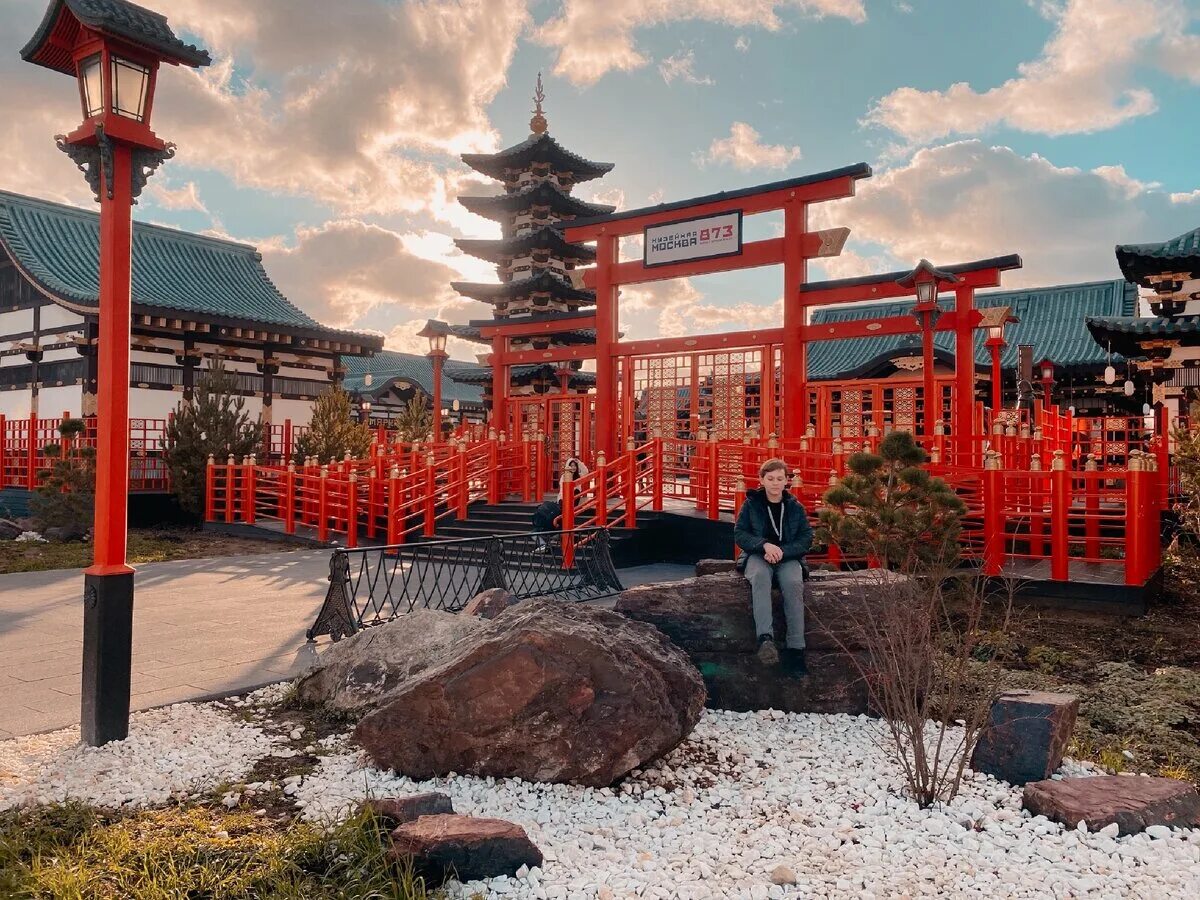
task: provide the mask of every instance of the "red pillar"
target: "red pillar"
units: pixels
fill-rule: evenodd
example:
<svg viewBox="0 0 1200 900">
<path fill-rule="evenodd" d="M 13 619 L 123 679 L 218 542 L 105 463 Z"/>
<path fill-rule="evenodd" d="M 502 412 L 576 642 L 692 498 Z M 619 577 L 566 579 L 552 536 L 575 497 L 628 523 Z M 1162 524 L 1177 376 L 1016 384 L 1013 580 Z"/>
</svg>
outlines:
<svg viewBox="0 0 1200 900">
<path fill-rule="evenodd" d="M 611 459 L 617 455 L 615 420 L 617 414 L 615 368 L 612 346 L 616 339 L 619 316 L 617 290 L 612 281 L 611 267 L 617 263 L 618 242 L 612 235 L 601 235 L 597 240 L 596 279 L 596 452 L 602 452 Z"/>
<path fill-rule="evenodd" d="M 933 312 L 922 313 L 922 356 L 923 392 L 923 412 L 920 432 L 923 437 L 933 436 L 934 423 L 941 419 L 941 403 L 938 394 L 934 368 L 933 335 Z"/>
<path fill-rule="evenodd" d="M 990 338 L 987 342 L 991 357 L 992 407 L 994 414 L 1003 408 L 1003 396 L 1002 377 L 1001 354 L 1003 345 L 1000 341 Z"/>
<path fill-rule="evenodd" d="M 433 352 L 432 356 L 433 370 L 433 440 L 435 445 L 441 442 L 442 438 L 442 373 L 445 353 Z"/>
<path fill-rule="evenodd" d="M 492 375 L 492 425 L 500 432 L 509 432 L 508 411 L 509 378 L 508 367 L 504 365 L 493 364 Z M 501 336 L 495 336 L 492 341 L 492 354 L 494 360 L 500 360 L 506 349 L 506 339 Z M 513 436 L 517 437 L 514 430 Z"/>
<path fill-rule="evenodd" d="M 972 314 L 974 310 L 974 288 L 960 286 L 955 288 L 955 306 L 956 316 L 954 418 L 952 425 L 952 435 L 955 455 L 954 464 L 969 465 L 975 461 L 977 452 L 974 410 L 975 370 Z M 944 459 L 945 464 L 952 461 Z"/>
<path fill-rule="evenodd" d="M 806 261 L 802 249 L 802 241 L 807 225 L 807 204 L 792 199 L 784 207 L 784 267 L 783 318 L 784 335 L 782 347 L 783 378 L 782 403 L 782 431 L 784 440 L 798 440 L 803 436 L 807 422 L 807 347 L 805 314 L 806 310 L 801 301 L 800 290 L 806 279 Z"/>
</svg>

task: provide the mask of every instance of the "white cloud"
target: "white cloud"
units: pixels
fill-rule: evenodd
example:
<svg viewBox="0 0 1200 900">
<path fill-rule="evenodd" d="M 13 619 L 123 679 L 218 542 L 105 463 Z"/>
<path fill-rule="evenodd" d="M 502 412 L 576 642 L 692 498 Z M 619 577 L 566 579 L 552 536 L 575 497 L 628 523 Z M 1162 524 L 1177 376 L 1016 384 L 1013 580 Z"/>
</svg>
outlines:
<svg viewBox="0 0 1200 900">
<path fill-rule="evenodd" d="M 716 82 L 709 76 L 698 76 L 695 72 L 695 55 L 693 50 L 689 49 L 663 59 L 659 64 L 658 69 L 664 81 L 669 84 L 678 79 L 685 83 L 700 85 L 712 85 Z"/>
<path fill-rule="evenodd" d="M 1188 34 L 1170 35 L 1164 40 L 1160 51 L 1156 56 L 1159 63 L 1168 73 L 1187 80 L 1194 84 L 1200 85 L 1200 35 Z"/>
<path fill-rule="evenodd" d="M 651 60 L 636 46 L 635 32 L 648 27 L 681 21 L 707 21 L 740 28 L 755 27 L 777 32 L 783 25 L 780 13 L 792 12 L 816 18 L 831 16 L 841 17 L 857 23 L 867 20 L 863 0 L 714 0 L 563 0 L 561 13 L 540 26 L 535 39 L 558 50 L 554 72 L 578 84 L 592 84 L 611 71 L 630 71 L 647 65 Z"/>
<path fill-rule="evenodd" d="M 444 262 L 429 258 L 428 249 L 421 246 L 421 235 L 406 235 L 351 219 L 336 219 L 317 227 L 298 229 L 294 246 L 284 246 L 281 241 L 259 242 L 266 270 L 284 295 L 322 323 L 342 327 L 353 327 L 365 314 L 384 306 L 395 316 L 436 315 L 444 307 L 457 301 L 448 284 L 458 273 Z"/>
<path fill-rule="evenodd" d="M 741 171 L 757 168 L 784 168 L 801 157 L 800 147 L 764 144 L 760 140 L 760 134 L 751 126 L 742 122 L 733 122 L 729 137 L 714 139 L 706 153 L 698 154 L 696 158 L 700 164 L 713 163 L 726 163 Z"/>
<path fill-rule="evenodd" d="M 734 45 L 736 50 L 740 52 L 748 52 L 751 43 L 749 38 L 744 35 L 739 35 L 736 40 Z"/>
<path fill-rule="evenodd" d="M 1103 167 L 1091 171 L 1057 166 L 1039 155 L 1023 156 L 1006 147 L 989 146 L 975 139 L 917 151 L 911 160 L 858 184 L 858 197 L 814 207 L 811 228 L 850 225 L 856 241 L 877 244 L 903 268 L 923 257 L 941 265 L 1015 253 L 1022 255 L 1025 268 L 1005 275 L 1005 283 L 1017 286 L 1121 277 L 1112 252 L 1115 244 L 1166 239 L 1194 227 L 1200 216 L 1200 194 L 1173 195 L 1129 177 L 1120 167 Z M 838 267 L 826 262 L 826 272 Z"/>
<path fill-rule="evenodd" d="M 199 191 L 195 182 L 190 181 L 177 188 L 170 188 L 165 180 L 156 182 L 152 180 L 146 190 L 146 195 L 162 208 L 174 210 L 190 210 L 208 213 L 207 209 L 199 195 Z"/>
<path fill-rule="evenodd" d="M 1151 91 L 1133 82 L 1135 65 L 1156 54 L 1158 44 L 1165 36 L 1174 35 L 1186 25 L 1187 17 L 1182 0 L 1068 0 L 1065 6 L 1043 3 L 1036 6 L 1042 14 L 1055 20 L 1056 29 L 1038 59 L 1019 65 L 1018 75 L 991 89 L 980 91 L 961 81 L 944 90 L 925 91 L 904 86 L 883 97 L 869 112 L 864 122 L 887 128 L 912 143 L 933 141 L 954 133 L 975 134 L 1000 126 L 1050 135 L 1099 131 L 1153 112 L 1158 107 Z"/>
</svg>

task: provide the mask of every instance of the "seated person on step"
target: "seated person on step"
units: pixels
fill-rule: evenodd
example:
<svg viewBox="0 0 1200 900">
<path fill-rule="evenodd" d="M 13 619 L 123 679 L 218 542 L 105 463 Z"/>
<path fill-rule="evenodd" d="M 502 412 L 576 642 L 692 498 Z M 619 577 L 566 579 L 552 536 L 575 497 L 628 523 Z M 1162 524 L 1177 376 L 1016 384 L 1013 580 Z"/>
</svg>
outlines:
<svg viewBox="0 0 1200 900">
<path fill-rule="evenodd" d="M 555 526 L 555 521 L 561 514 L 562 510 L 563 488 L 568 470 L 573 484 L 589 472 L 587 468 L 578 458 L 572 457 L 567 460 L 563 474 L 560 478 L 557 500 L 548 500 L 541 503 L 535 511 L 532 518 L 534 532 L 544 532 L 554 530 Z M 535 538 L 539 549 L 543 550 L 548 549 L 547 541 L 540 535 Z M 573 490 L 578 493 L 577 485 Z"/>
<path fill-rule="evenodd" d="M 813 532 L 803 505 L 787 491 L 788 477 L 785 463 L 777 458 L 764 462 L 759 471 L 761 488 L 748 492 L 735 524 L 734 537 L 739 550 L 738 567 L 751 583 L 753 613 L 759 649 L 758 657 L 766 666 L 779 663 L 780 655 L 774 640 L 772 584 L 777 581 L 783 596 L 787 628 L 785 660 L 794 670 L 803 671 L 805 639 L 803 594 L 804 584 L 803 560 L 813 543 Z"/>
</svg>

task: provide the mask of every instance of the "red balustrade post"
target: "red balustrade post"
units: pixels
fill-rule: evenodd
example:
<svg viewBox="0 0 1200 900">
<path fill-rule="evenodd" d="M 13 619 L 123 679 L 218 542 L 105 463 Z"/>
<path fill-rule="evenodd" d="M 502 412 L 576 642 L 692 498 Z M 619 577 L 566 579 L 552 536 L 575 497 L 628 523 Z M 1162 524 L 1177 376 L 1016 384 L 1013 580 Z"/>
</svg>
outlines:
<svg viewBox="0 0 1200 900">
<path fill-rule="evenodd" d="M 0 413 L 0 490 L 6 486 L 6 456 L 7 434 L 8 430 L 6 416 Z"/>
<path fill-rule="evenodd" d="M 1153 524 L 1148 521 L 1147 511 L 1149 494 L 1144 461 L 1140 452 L 1134 449 L 1129 455 L 1126 479 L 1126 533 L 1125 584 L 1137 587 L 1144 583 L 1147 575 L 1151 570 L 1147 561 L 1147 551 L 1146 530 Z M 1154 534 L 1158 533 L 1157 522 L 1153 522 Z"/>
<path fill-rule="evenodd" d="M 400 476 L 398 467 L 393 465 L 389 471 L 387 492 L 387 531 L 386 542 L 389 546 L 403 543 L 404 531 L 401 508 L 400 485 Z"/>
<path fill-rule="evenodd" d="M 1046 502 L 1045 479 L 1032 474 L 1029 480 L 1029 506 L 1031 511 L 1029 533 L 1029 552 L 1031 557 L 1038 558 L 1043 558 L 1046 552 L 1044 539 L 1045 533 L 1045 522 L 1044 513 Z M 1034 473 L 1043 471 L 1040 453 L 1035 451 L 1030 460 L 1029 472 Z"/>
<path fill-rule="evenodd" d="M 215 469 L 214 456 L 210 453 L 207 459 L 205 489 L 205 522 L 215 522 Z M 0 474 L 3 470 L 2 458 L 0 458 Z M 0 425 L 2 425 L 2 417 L 0 417 Z"/>
<path fill-rule="evenodd" d="M 733 518 L 736 523 L 745 500 L 746 496 L 746 482 L 743 476 L 739 476 L 735 482 Z M 739 549 L 735 541 L 733 548 L 733 555 L 736 560 Z"/>
<path fill-rule="evenodd" d="M 423 534 L 427 537 L 435 536 L 436 529 L 435 496 L 436 479 L 434 467 L 435 463 L 435 456 L 431 449 L 426 458 L 426 462 L 424 470 L 424 490 L 423 507 L 424 517 Z"/>
<path fill-rule="evenodd" d="M 368 539 L 374 539 L 376 531 L 377 487 L 379 483 L 376 472 L 376 466 L 372 465 L 368 470 L 366 522 L 365 532 Z"/>
<path fill-rule="evenodd" d="M 999 451 L 989 449 L 984 459 L 983 486 L 984 548 L 983 574 L 990 577 L 999 576 L 1003 570 L 1005 559 L 1004 475 Z"/>
<path fill-rule="evenodd" d="M 708 505 L 707 494 L 707 475 L 708 471 L 707 456 L 709 449 L 706 430 L 702 428 L 697 433 L 697 437 L 694 444 L 693 463 L 693 478 L 697 488 L 693 491 L 697 511 L 705 511 Z"/>
<path fill-rule="evenodd" d="M 225 522 L 229 524 L 234 522 L 237 499 L 237 490 L 235 470 L 235 460 L 233 454 L 228 454 L 225 470 Z"/>
<path fill-rule="evenodd" d="M 317 524 L 318 540 L 325 543 L 328 539 L 328 482 L 329 468 L 327 464 L 320 466 L 317 502 Z"/>
<path fill-rule="evenodd" d="M 243 458 L 243 521 L 247 524 L 255 525 L 256 519 L 256 461 L 254 455 Z"/>
<path fill-rule="evenodd" d="M 547 451 L 544 432 L 540 430 L 536 434 L 534 450 L 537 477 L 536 494 L 535 500 L 540 503 L 551 489 L 551 482 L 550 459 Z M 565 460 L 561 460 L 563 464 L 565 469 Z"/>
<path fill-rule="evenodd" d="M 283 458 L 286 462 L 292 460 L 293 446 L 293 441 L 292 420 L 286 417 L 283 426 L 282 449 Z"/>
<path fill-rule="evenodd" d="M 296 504 L 295 500 L 296 486 L 296 468 L 294 462 L 288 460 L 284 480 L 284 507 L 283 511 L 284 529 L 286 534 L 295 534 Z"/>
<path fill-rule="evenodd" d="M 1097 471 L 1097 464 L 1094 456 L 1089 455 L 1084 468 L 1083 484 L 1084 492 L 1085 527 L 1085 554 L 1088 559 L 1095 560 L 1100 557 L 1100 524 L 1099 520 L 1100 510 L 1099 482 L 1094 478 L 1089 478 L 1086 473 Z"/>
<path fill-rule="evenodd" d="M 1070 472 L 1067 470 L 1064 451 L 1055 449 L 1051 473 L 1051 579 L 1058 581 L 1065 581 L 1069 579 L 1069 549 L 1070 537 L 1069 533 L 1070 513 Z"/>
<path fill-rule="evenodd" d="M 596 475 L 595 503 L 596 507 L 594 519 L 594 524 L 600 527 L 606 527 L 607 523 L 608 503 L 608 467 L 605 453 L 602 449 L 597 452 L 596 459 Z"/>
<path fill-rule="evenodd" d="M 356 472 L 351 471 L 347 479 L 346 514 L 346 548 L 353 548 L 357 547 L 358 513 L 358 477 Z"/>
<path fill-rule="evenodd" d="M 562 567 L 568 569 L 573 566 L 574 545 L 575 511 L 576 498 L 572 476 L 570 469 L 564 467 L 561 481 L 563 494 L 561 518 L 562 532 L 561 538 L 562 548 Z"/>
<path fill-rule="evenodd" d="M 842 555 L 840 547 L 832 540 L 827 549 L 827 561 L 834 566 L 840 566 L 842 562 Z M 833 487 L 837 485 L 839 480 L 838 475 L 835 471 L 831 471 L 828 480 L 829 487 Z"/>
<path fill-rule="evenodd" d="M 500 488 L 499 455 L 498 441 L 493 430 L 488 439 L 488 487 L 487 491 L 488 497 L 487 501 L 489 505 L 495 505 L 501 502 Z"/>
<path fill-rule="evenodd" d="M 1164 403 L 1159 405 L 1156 414 L 1156 429 L 1158 436 L 1158 441 L 1156 447 L 1157 481 L 1159 504 L 1159 510 L 1164 511 L 1170 507 L 1170 453 L 1171 439 L 1170 412 Z"/>
<path fill-rule="evenodd" d="M 456 479 L 458 484 L 457 491 L 457 499 L 456 518 L 460 521 L 465 520 L 468 514 L 469 486 L 467 475 L 467 455 L 465 442 L 461 441 L 457 444 L 457 450 L 455 458 L 455 465 Z"/>
<path fill-rule="evenodd" d="M 35 490 L 37 485 L 37 458 L 38 426 L 39 422 L 36 414 L 31 413 L 29 421 L 28 443 L 26 473 L 26 488 L 31 491 Z"/>
<path fill-rule="evenodd" d="M 521 448 L 521 490 L 523 502 L 529 502 L 533 501 L 534 481 L 534 469 L 535 461 L 531 459 L 530 450 L 530 441 L 527 433 L 522 435 Z"/>
<path fill-rule="evenodd" d="M 652 443 L 653 462 L 652 489 L 653 493 L 652 508 L 656 511 L 663 510 L 664 484 L 664 442 L 660 432 L 656 431 Z"/>
<path fill-rule="evenodd" d="M 718 442 L 718 436 L 714 430 L 710 435 L 709 450 L 707 461 L 708 466 L 707 515 L 710 520 L 717 520 L 719 516 L 720 490 L 720 446 Z M 660 505 L 655 509 L 661 509 Z"/>
<path fill-rule="evenodd" d="M 636 527 L 637 517 L 637 455 L 635 451 L 635 440 L 630 436 L 627 440 L 626 456 L 627 470 L 624 492 L 625 520 L 626 527 L 632 528 Z"/>
</svg>

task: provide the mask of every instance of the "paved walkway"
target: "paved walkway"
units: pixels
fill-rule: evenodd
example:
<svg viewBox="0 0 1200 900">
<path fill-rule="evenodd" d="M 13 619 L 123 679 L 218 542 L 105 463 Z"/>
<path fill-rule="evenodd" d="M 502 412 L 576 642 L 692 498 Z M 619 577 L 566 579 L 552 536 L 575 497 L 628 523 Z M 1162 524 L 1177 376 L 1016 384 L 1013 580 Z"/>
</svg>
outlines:
<svg viewBox="0 0 1200 900">
<path fill-rule="evenodd" d="M 306 668 L 313 655 L 304 635 L 318 612 L 327 587 L 328 551 L 301 552 L 155 563 L 139 567 L 136 584 L 132 689 L 132 707 L 140 709 L 211 695 L 232 693 L 294 676 Z M 0 739 L 79 723 L 82 638 L 82 573 L 61 571 L 0 575 Z M 688 576 L 688 567 L 663 565 L 620 570 L 625 586 Z"/>
</svg>

